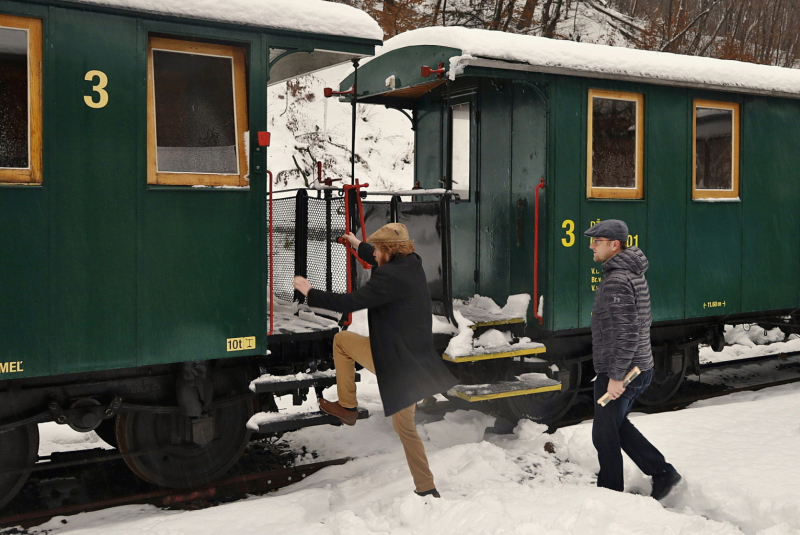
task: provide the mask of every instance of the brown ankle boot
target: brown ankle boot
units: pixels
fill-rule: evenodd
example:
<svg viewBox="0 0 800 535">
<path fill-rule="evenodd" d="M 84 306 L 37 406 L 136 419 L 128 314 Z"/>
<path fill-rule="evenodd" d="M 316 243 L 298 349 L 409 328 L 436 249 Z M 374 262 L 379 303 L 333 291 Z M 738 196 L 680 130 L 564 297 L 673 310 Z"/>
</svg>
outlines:
<svg viewBox="0 0 800 535">
<path fill-rule="evenodd" d="M 319 398 L 318 402 L 320 410 L 328 414 L 339 418 L 341 422 L 349 426 L 354 426 L 358 418 L 358 410 L 349 410 L 343 407 L 337 402 L 333 402 L 326 400 L 323 398 Z"/>
</svg>

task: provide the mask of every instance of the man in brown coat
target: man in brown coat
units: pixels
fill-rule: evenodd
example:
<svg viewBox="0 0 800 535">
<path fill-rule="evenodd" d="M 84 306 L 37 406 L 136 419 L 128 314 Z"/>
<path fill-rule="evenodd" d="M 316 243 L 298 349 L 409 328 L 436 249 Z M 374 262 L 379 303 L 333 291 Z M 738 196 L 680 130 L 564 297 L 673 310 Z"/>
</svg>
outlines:
<svg viewBox="0 0 800 535">
<path fill-rule="evenodd" d="M 368 308 L 369 338 L 345 331 L 338 333 L 334 339 L 334 360 L 337 377 L 338 403 L 319 398 L 320 409 L 339 418 L 345 424 L 354 425 L 357 419 L 357 405 L 355 381 L 355 362 L 376 374 L 385 414 L 392 417 L 394 429 L 399 435 L 415 485 L 417 494 L 438 496 L 422 442 L 416 430 L 414 419 L 416 401 L 448 390 L 457 383 L 433 347 L 431 297 L 420 257 L 415 253 L 405 225 L 390 222 L 361 242 L 351 232 L 345 236 L 361 258 L 373 265 L 371 277 L 365 285 L 350 294 L 337 294 L 314 289 L 304 277 L 294 277 L 294 288 L 306 295 L 310 306 L 346 313 Z"/>
</svg>

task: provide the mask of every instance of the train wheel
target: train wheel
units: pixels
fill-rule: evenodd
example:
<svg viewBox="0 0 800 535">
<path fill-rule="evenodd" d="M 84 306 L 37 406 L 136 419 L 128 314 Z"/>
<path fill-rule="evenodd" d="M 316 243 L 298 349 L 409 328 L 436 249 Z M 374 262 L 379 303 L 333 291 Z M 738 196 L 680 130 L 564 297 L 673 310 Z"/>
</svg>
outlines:
<svg viewBox="0 0 800 535">
<path fill-rule="evenodd" d="M 251 432 L 246 428 L 246 423 L 253 413 L 252 399 L 246 397 L 236 402 L 218 405 L 213 411 L 215 429 L 214 438 L 206 444 L 201 445 L 180 438 L 180 430 L 191 424 L 189 418 L 175 414 L 137 412 L 121 414 L 117 417 L 116 435 L 119 451 L 123 453 L 146 452 L 125 458 L 125 462 L 136 475 L 147 481 L 163 487 L 188 488 L 206 484 L 224 475 L 238 460 L 249 440 Z"/>
<path fill-rule="evenodd" d="M 550 424 L 554 423 L 564 416 L 576 400 L 582 377 L 582 367 L 580 363 L 576 363 L 567 367 L 570 373 L 569 388 L 565 390 L 502 398 L 498 400 L 500 411 L 505 417 L 513 421 L 517 421 L 521 419 L 528 419 L 545 424 Z"/>
<path fill-rule="evenodd" d="M 38 425 L 32 424 L 26 426 L 22 426 L 0 433 L 0 508 L 4 507 L 18 492 L 27 480 L 31 469 L 38 457 L 39 441 Z M 23 470 L 17 473 L 2 474 L 6 471 Z"/>
<path fill-rule="evenodd" d="M 696 346 L 686 350 L 655 359 L 656 364 L 654 368 L 653 377 L 649 386 L 636 400 L 644 406 L 653 406 L 665 403 L 675 395 L 680 387 L 685 377 L 688 364 L 690 360 L 689 352 L 699 350 Z"/>
</svg>

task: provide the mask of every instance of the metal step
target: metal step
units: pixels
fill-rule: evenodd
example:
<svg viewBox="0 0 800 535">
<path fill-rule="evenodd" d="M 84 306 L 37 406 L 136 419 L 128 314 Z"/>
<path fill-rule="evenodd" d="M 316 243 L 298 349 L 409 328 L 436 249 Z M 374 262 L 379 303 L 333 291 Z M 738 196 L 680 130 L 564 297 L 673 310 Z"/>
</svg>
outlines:
<svg viewBox="0 0 800 535">
<path fill-rule="evenodd" d="M 301 373 L 294 375 L 277 376 L 271 375 L 264 375 L 250 382 L 250 390 L 255 393 L 261 393 L 282 392 L 302 388 L 309 388 L 317 386 L 326 388 L 336 384 L 336 379 L 335 370 L 328 370 L 309 373 Z M 356 383 L 360 381 L 360 374 L 356 373 L 355 378 Z"/>
<path fill-rule="evenodd" d="M 525 356 L 544 353 L 546 352 L 546 347 L 542 344 L 530 343 L 524 344 L 511 344 L 502 348 L 498 351 L 490 352 L 486 353 L 478 352 L 469 355 L 459 356 L 451 356 L 446 353 L 442 355 L 443 359 L 455 363 L 471 362 L 475 361 Z M 525 346 L 518 349 L 515 346 Z"/>
<path fill-rule="evenodd" d="M 500 398 L 562 390 L 562 386 L 560 382 L 538 373 L 522 374 L 516 381 L 507 381 L 490 384 L 466 385 L 457 385 L 448 391 L 448 395 L 458 397 L 470 402 L 474 402 Z"/>
<path fill-rule="evenodd" d="M 489 320 L 485 320 L 483 321 L 479 320 L 475 321 L 473 325 L 469 326 L 472 330 L 476 330 L 487 327 L 498 327 L 514 325 L 526 322 L 521 318 L 505 318 L 507 319 Z"/>
<path fill-rule="evenodd" d="M 272 413 L 259 413 L 250 420 L 259 426 L 257 429 L 249 422 L 247 427 L 256 432 L 264 434 L 269 433 L 288 432 L 307 427 L 329 424 L 336 425 L 342 425 L 341 421 L 336 417 L 327 414 L 320 411 L 321 412 L 288 414 Z M 369 417 L 369 411 L 365 409 L 358 409 L 358 419 L 364 419 Z"/>
</svg>

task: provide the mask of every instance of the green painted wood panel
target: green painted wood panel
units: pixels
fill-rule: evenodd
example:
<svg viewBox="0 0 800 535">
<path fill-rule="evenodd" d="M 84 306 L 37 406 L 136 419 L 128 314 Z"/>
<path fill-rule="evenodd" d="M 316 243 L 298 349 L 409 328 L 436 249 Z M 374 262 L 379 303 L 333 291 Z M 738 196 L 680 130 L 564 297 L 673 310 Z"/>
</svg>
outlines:
<svg viewBox="0 0 800 535">
<path fill-rule="evenodd" d="M 52 373 L 63 373 L 102 368 L 134 366 L 136 362 L 136 175 L 138 134 L 135 128 L 137 88 L 142 74 L 136 70 L 137 26 L 135 19 L 73 10 L 53 8 L 51 12 L 49 44 L 53 51 L 53 86 L 45 88 L 53 117 L 45 162 L 45 179 L 51 192 L 50 205 Z M 92 82 L 84 80 L 87 71 L 100 70 L 107 76 L 108 104 L 102 108 L 90 108 L 84 101 L 84 96 L 93 95 Z"/>
<path fill-rule="evenodd" d="M 648 211 L 647 226 L 647 242 L 641 241 L 640 246 L 650 261 L 647 279 L 650 286 L 652 307 L 655 321 L 684 318 L 684 287 L 686 283 L 686 273 L 685 266 L 687 197 L 691 197 L 691 154 L 686 151 L 691 149 L 686 133 L 691 121 L 691 109 L 687 104 L 687 94 L 685 90 L 655 86 L 648 88 L 645 103 L 645 136 L 646 180 L 645 197 Z"/>
<path fill-rule="evenodd" d="M 221 358 L 263 353 L 266 348 L 267 311 L 266 202 L 266 181 L 264 156 L 260 151 L 250 161 L 250 188 L 238 189 L 146 186 L 143 176 L 139 184 L 139 207 L 138 324 L 139 364 L 143 365 L 192 360 Z M 228 41 L 248 50 L 248 111 L 252 154 L 256 154 L 256 131 L 265 129 L 267 75 L 264 60 L 267 48 L 260 37 L 249 34 L 205 30 L 197 37 L 216 38 L 228 37 Z M 226 339 L 256 336 L 256 348 L 245 351 L 228 351 Z M 164 32 L 164 25 L 146 24 L 145 31 Z M 171 31 L 185 33 L 194 29 L 176 25 Z"/>
<path fill-rule="evenodd" d="M 687 212 L 686 283 L 685 287 L 686 313 L 687 317 L 713 316 L 735 313 L 741 311 L 742 277 L 742 203 L 708 203 L 691 201 Z"/>
<path fill-rule="evenodd" d="M 480 120 L 479 125 L 480 175 L 480 230 L 478 234 L 479 244 L 479 291 L 481 295 L 490 297 L 502 306 L 510 292 L 510 275 L 512 235 L 515 231 L 513 224 L 514 213 L 511 209 L 511 182 L 512 108 L 511 104 L 512 94 L 511 83 L 506 81 L 492 83 L 483 79 L 479 99 Z"/>
<path fill-rule="evenodd" d="M 721 202 L 711 202 L 691 199 L 691 189 L 687 193 L 688 201 L 686 223 L 686 258 L 685 313 L 687 317 L 715 316 L 742 312 L 742 255 L 743 207 L 747 200 L 740 192 L 741 201 Z M 727 102 L 741 102 L 740 96 L 727 94 L 690 91 L 687 97 L 689 119 L 686 132 L 689 159 L 694 143 L 691 119 L 693 100 L 697 98 Z M 687 167 L 688 183 L 692 180 L 691 158 Z"/>
<path fill-rule="evenodd" d="M 742 311 L 753 311 L 795 308 L 799 305 L 800 283 L 800 212 L 797 207 L 800 196 L 800 153 L 797 149 L 797 141 L 800 137 L 800 102 L 757 97 L 746 98 L 742 107 L 741 187 L 743 227 L 742 232 Z"/>
<path fill-rule="evenodd" d="M 47 192 L 44 187 L 1 186 L 0 192 L 0 271 L 3 275 L 2 291 L 0 291 L 0 320 L 2 332 L 0 339 L 0 363 L 20 362 L 21 371 L 0 373 L 0 380 L 45 374 L 49 372 L 49 307 L 48 292 L 49 266 Z"/>
<path fill-rule="evenodd" d="M 546 198 L 548 202 L 548 213 L 553 215 L 547 227 L 553 238 L 550 244 L 550 257 L 548 291 L 545 295 L 544 320 L 546 327 L 553 330 L 577 328 L 581 323 L 580 296 L 583 289 L 577 282 L 591 275 L 582 271 L 580 258 L 584 255 L 583 249 L 587 244 L 582 233 L 588 222 L 581 219 L 581 202 L 585 195 L 585 176 L 581 166 L 585 159 L 584 91 L 578 79 L 557 77 L 550 88 L 549 145 L 549 174 L 546 186 Z"/>
<path fill-rule="evenodd" d="M 633 239 L 647 254 L 647 203 L 643 200 L 586 199 L 587 95 L 590 88 L 622 91 L 643 92 L 642 86 L 603 81 L 562 78 L 553 93 L 558 95 L 553 104 L 551 127 L 555 141 L 554 150 L 551 154 L 554 167 L 555 205 L 553 227 L 554 242 L 553 269 L 552 273 L 554 301 L 554 315 L 553 328 L 558 330 L 589 326 L 594 292 L 602 277 L 601 265 L 593 261 L 588 239 L 582 233 L 595 221 L 609 219 L 623 219 L 628 225 Z M 645 172 L 645 196 L 647 196 L 648 180 Z"/>
<path fill-rule="evenodd" d="M 216 190 L 205 191 L 161 190 L 154 188 L 144 192 L 142 222 L 139 309 L 141 355 L 140 365 L 187 360 L 219 358 L 232 355 L 227 353 L 226 342 L 227 338 L 257 336 L 264 338 L 265 328 L 258 310 L 264 303 L 261 287 L 259 228 L 259 204 L 251 192 Z"/>
<path fill-rule="evenodd" d="M 48 281 L 50 272 L 48 234 L 49 230 L 48 205 L 49 185 L 46 180 L 41 186 L 0 185 L 0 272 L 3 278 L 2 290 L 0 294 L 0 365 L 6 366 L 6 373 L 0 372 L 0 380 L 48 374 L 50 370 L 49 313 Z M 0 1 L 0 13 L 41 18 L 45 29 L 48 21 L 47 9 L 41 6 Z M 15 368 L 22 371 L 11 372 L 9 363 L 15 363 Z M 46 58 L 49 52 L 45 48 L 42 52 Z"/>
<path fill-rule="evenodd" d="M 511 166 L 512 170 L 510 208 L 511 221 L 510 252 L 510 294 L 528 293 L 533 296 L 533 305 L 529 311 L 528 322 L 533 321 L 532 311 L 539 306 L 533 293 L 534 287 L 533 278 L 535 210 L 536 188 L 546 173 L 547 143 L 547 113 L 545 100 L 548 88 L 535 89 L 530 83 L 515 82 L 513 86 L 513 112 L 511 146 Z M 547 295 L 547 274 L 549 236 L 547 230 L 547 188 L 540 190 L 539 285 L 539 294 Z M 517 233 L 522 230 L 521 241 Z"/>
<path fill-rule="evenodd" d="M 471 166 L 471 184 L 470 199 L 451 204 L 451 225 L 453 289 L 453 296 L 464 299 L 471 297 L 475 292 L 474 272 L 476 268 L 476 240 L 475 236 L 476 220 L 475 188 L 478 178 L 475 169 L 477 155 L 473 150 Z M 417 129 L 415 133 L 416 152 L 415 157 L 415 176 L 423 188 L 442 188 L 442 180 L 445 175 L 445 166 L 444 157 L 446 140 L 443 131 L 443 113 L 444 107 L 439 97 L 432 95 L 419 101 Z M 473 139 L 472 144 L 475 148 L 477 137 L 477 127 L 473 112 L 471 130 Z"/>
</svg>

